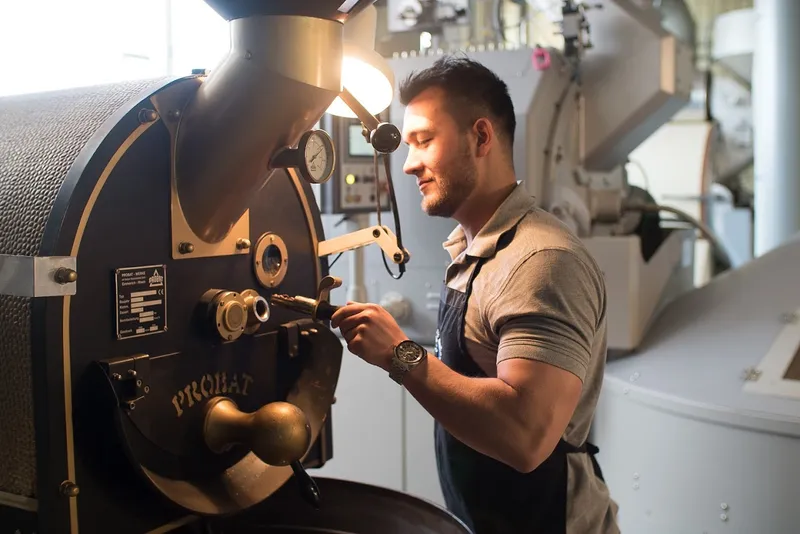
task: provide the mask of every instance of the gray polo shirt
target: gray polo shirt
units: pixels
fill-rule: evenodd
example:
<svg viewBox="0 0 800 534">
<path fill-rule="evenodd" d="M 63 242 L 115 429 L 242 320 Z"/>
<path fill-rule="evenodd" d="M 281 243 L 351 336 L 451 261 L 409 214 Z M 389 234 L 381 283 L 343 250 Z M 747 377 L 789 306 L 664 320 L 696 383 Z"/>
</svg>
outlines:
<svg viewBox="0 0 800 534">
<path fill-rule="evenodd" d="M 563 437 L 568 443 L 579 446 L 587 439 L 603 379 L 606 356 L 606 291 L 602 273 L 580 240 L 554 216 L 538 208 L 522 185 L 518 185 L 467 247 L 465 235 L 460 225 L 451 233 L 444 245 L 452 260 L 445 277 L 448 287 L 463 292 L 479 258 L 487 258 L 474 280 L 465 318 L 465 342 L 468 353 L 489 377 L 497 377 L 497 363 L 510 358 L 526 358 L 546 362 L 576 375 L 583 383 L 581 398 Z M 604 483 L 595 477 L 589 456 L 584 454 L 569 454 L 568 462 L 567 534 L 610 534 L 619 532 L 616 523 L 617 506 Z M 506 243 L 497 243 L 502 235 L 514 228 L 513 239 Z"/>
</svg>

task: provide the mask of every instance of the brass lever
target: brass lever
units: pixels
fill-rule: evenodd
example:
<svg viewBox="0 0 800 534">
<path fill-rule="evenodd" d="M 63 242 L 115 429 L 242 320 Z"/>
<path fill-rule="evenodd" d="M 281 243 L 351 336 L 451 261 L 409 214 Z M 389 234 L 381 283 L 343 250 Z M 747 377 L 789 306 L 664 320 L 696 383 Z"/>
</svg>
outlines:
<svg viewBox="0 0 800 534">
<path fill-rule="evenodd" d="M 240 411 L 234 401 L 226 397 L 217 396 L 207 402 L 203 433 L 206 444 L 214 453 L 223 453 L 236 444 L 243 444 L 249 447 L 256 456 L 267 464 L 275 466 L 291 466 L 298 480 L 303 497 L 315 507 L 319 506 L 320 495 L 317 485 L 305 471 L 300 461 L 310 446 L 311 430 L 307 417 L 301 409 L 294 405 L 286 402 L 270 402 L 252 414 Z"/>
</svg>

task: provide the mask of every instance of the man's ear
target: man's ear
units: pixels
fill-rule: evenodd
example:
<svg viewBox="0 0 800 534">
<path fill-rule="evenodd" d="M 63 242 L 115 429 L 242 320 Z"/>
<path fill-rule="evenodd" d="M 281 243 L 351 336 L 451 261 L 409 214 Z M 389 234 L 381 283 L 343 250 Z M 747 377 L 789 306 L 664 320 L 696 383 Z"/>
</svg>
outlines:
<svg viewBox="0 0 800 534">
<path fill-rule="evenodd" d="M 473 131 L 476 141 L 476 157 L 483 157 L 488 154 L 496 139 L 492 124 L 487 118 L 479 118 L 473 125 Z"/>
</svg>

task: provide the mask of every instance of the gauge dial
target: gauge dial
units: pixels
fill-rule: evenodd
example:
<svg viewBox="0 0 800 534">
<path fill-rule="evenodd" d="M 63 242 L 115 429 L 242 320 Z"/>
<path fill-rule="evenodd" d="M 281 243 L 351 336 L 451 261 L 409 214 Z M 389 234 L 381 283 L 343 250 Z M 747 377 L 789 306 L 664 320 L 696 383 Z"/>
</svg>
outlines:
<svg viewBox="0 0 800 534">
<path fill-rule="evenodd" d="M 302 151 L 303 157 L 302 173 L 309 182 L 318 184 L 326 182 L 331 176 L 334 170 L 335 158 L 335 153 L 333 143 L 329 135 L 324 130 L 312 130 L 304 134 L 300 141 L 298 148 Z"/>
</svg>

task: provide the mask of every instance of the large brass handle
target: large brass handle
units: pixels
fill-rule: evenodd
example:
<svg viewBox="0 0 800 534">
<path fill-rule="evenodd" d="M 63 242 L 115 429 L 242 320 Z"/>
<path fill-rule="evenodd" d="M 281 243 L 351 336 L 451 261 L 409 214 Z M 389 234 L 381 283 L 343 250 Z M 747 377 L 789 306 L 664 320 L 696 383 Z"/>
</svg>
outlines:
<svg viewBox="0 0 800 534">
<path fill-rule="evenodd" d="M 211 399 L 207 405 L 203 433 L 206 444 L 213 452 L 222 453 L 230 449 L 235 444 L 245 444 L 261 461 L 274 466 L 291 466 L 298 480 L 303 497 L 314 506 L 318 508 L 320 496 L 318 486 L 305 471 L 300 461 L 310 446 L 311 436 L 311 428 L 307 418 L 303 411 L 295 405 L 285 402 L 273 402 L 265 405 L 254 413 L 241 412 L 234 401 L 226 397 L 219 396 Z"/>
</svg>

